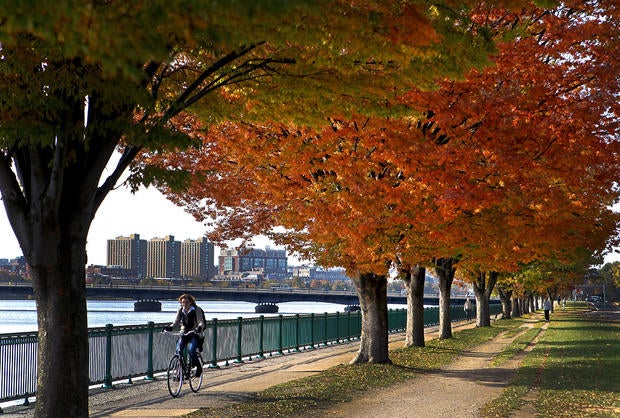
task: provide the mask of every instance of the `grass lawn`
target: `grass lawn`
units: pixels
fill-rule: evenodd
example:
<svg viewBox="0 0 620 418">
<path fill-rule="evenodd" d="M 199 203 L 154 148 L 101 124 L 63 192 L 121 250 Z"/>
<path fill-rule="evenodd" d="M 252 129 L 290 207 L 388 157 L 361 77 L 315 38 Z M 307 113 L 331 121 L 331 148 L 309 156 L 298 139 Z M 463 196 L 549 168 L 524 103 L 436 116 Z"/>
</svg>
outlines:
<svg viewBox="0 0 620 418">
<path fill-rule="evenodd" d="M 538 416 L 585 417 L 620 417 L 620 324 L 616 322 L 602 321 L 586 318 L 579 309 L 584 306 L 570 307 L 565 311 L 559 310 L 554 313 L 548 328 L 532 351 L 524 360 L 515 378 L 501 397 L 486 405 L 481 412 L 483 416 L 505 416 L 512 410 L 523 407 L 528 402 Z"/>
<path fill-rule="evenodd" d="M 535 347 L 525 358 L 514 380 L 501 397 L 483 407 L 482 416 L 505 416 L 529 402 L 537 416 L 603 416 L 620 417 L 620 377 L 620 341 L 619 324 L 586 319 L 579 310 L 584 307 L 579 305 L 555 313 L 547 330 L 540 333 L 540 339 Z M 318 374 L 275 386 L 261 393 L 254 399 L 224 408 L 203 409 L 188 416 L 193 417 L 217 416 L 272 417 L 302 416 L 307 412 L 338 403 L 350 401 L 372 388 L 389 387 L 415 377 L 420 373 L 436 369 L 450 362 L 462 352 L 490 340 L 501 332 L 515 333 L 525 320 L 519 318 L 511 320 L 498 320 L 492 327 L 467 329 L 454 333 L 453 339 L 428 341 L 425 348 L 403 348 L 390 352 L 393 365 L 340 365 Z M 523 350 L 540 332 L 540 326 L 523 333 L 495 359 L 494 365 L 500 365 Z"/>
</svg>

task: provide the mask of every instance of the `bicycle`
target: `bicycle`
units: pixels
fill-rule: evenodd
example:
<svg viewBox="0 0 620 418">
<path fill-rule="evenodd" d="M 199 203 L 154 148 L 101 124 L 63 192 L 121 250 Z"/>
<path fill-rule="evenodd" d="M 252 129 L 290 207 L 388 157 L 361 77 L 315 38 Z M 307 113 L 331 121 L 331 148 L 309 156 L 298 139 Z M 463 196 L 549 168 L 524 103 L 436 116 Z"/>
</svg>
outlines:
<svg viewBox="0 0 620 418">
<path fill-rule="evenodd" d="M 194 393 L 198 392 L 202 385 L 203 379 L 203 375 L 202 373 L 196 378 L 196 368 L 191 368 L 191 359 L 186 350 L 185 353 L 176 352 L 171 358 L 166 373 L 168 390 L 172 397 L 177 397 L 180 393 L 183 384 L 188 380 L 190 388 Z M 201 370 L 204 364 L 199 350 L 196 353 Z M 178 339 L 194 334 L 194 330 L 185 334 L 181 333 L 177 333 L 174 335 L 178 335 Z M 162 333 L 166 333 L 170 331 L 162 330 Z"/>
</svg>

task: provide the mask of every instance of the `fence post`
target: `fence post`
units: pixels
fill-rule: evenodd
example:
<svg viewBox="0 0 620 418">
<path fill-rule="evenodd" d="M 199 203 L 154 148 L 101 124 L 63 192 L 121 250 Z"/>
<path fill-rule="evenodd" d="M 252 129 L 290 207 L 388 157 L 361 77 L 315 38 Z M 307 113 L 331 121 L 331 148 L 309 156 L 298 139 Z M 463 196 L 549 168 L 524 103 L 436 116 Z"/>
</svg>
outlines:
<svg viewBox="0 0 620 418">
<path fill-rule="evenodd" d="M 347 311 L 347 336 L 346 341 L 350 342 L 351 340 L 351 312 L 349 311 Z"/>
<path fill-rule="evenodd" d="M 112 336 L 113 324 L 106 324 L 105 328 L 106 336 L 106 363 L 105 367 L 106 369 L 104 381 L 103 388 L 111 388 L 112 386 L 111 362 L 112 352 Z"/>
<path fill-rule="evenodd" d="M 278 346 L 278 350 L 277 355 L 283 355 L 283 318 L 284 318 L 282 314 L 280 314 L 279 317 L 279 329 Z"/>
<path fill-rule="evenodd" d="M 264 315 L 260 315 L 259 320 L 260 318 L 259 335 L 259 353 L 257 357 L 258 358 L 265 358 L 264 353 Z"/>
<path fill-rule="evenodd" d="M 338 310 L 336 313 L 336 343 L 339 344 L 340 342 L 340 313 Z"/>
<path fill-rule="evenodd" d="M 217 322 L 218 322 L 217 318 L 213 318 L 212 321 L 213 325 L 212 342 L 212 360 L 210 366 L 209 364 L 209 368 L 219 368 L 217 361 Z"/>
<path fill-rule="evenodd" d="M 237 343 L 237 357 L 235 361 L 233 362 L 238 363 L 244 363 L 242 359 L 242 322 L 243 318 L 242 317 L 238 317 L 238 322 Z"/>
<path fill-rule="evenodd" d="M 327 346 L 328 336 L 328 314 L 326 311 L 324 314 L 324 345 Z"/>
<path fill-rule="evenodd" d="M 154 338 L 154 322 L 150 321 L 148 323 L 149 336 L 148 334 L 147 361 L 147 374 L 145 380 L 154 380 L 153 360 Z"/>
<path fill-rule="evenodd" d="M 300 346 L 299 348 L 300 342 L 300 315 L 296 313 L 295 318 L 295 324 L 296 324 L 295 328 L 296 333 L 295 338 L 295 349 L 291 351 L 295 352 L 299 352 L 300 350 Z"/>
<path fill-rule="evenodd" d="M 315 314 L 313 313 L 311 313 L 311 326 L 310 324 L 311 332 L 311 342 L 310 349 L 314 349 L 316 348 L 314 342 L 315 344 L 315 335 L 314 331 L 315 325 Z"/>
</svg>

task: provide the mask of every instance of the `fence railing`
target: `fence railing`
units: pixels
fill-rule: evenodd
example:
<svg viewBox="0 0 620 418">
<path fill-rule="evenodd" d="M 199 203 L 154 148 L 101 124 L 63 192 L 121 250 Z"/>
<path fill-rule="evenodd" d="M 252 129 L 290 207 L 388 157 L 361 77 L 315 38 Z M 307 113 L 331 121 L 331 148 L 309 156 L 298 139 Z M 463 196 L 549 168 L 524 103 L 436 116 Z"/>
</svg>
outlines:
<svg viewBox="0 0 620 418">
<path fill-rule="evenodd" d="M 352 341 L 359 338 L 361 331 L 361 312 L 333 313 L 247 318 L 218 321 L 217 319 L 208 321 L 202 355 L 204 362 L 211 367 L 227 366 L 230 361 L 241 362 L 270 355 L 284 354 L 285 350 L 292 352 Z M 176 338 L 169 334 L 161 334 L 160 331 L 165 324 L 148 323 L 144 325 L 124 326 L 109 326 L 89 329 L 89 373 L 91 385 L 101 384 L 105 387 L 112 387 L 113 382 L 132 379 L 138 376 L 153 380 L 155 374 L 167 368 L 170 357 L 175 351 Z M 28 398 L 36 395 L 37 359 L 37 332 L 0 335 L 0 402 L 22 399 L 28 404 Z M 389 333 L 402 332 L 406 326 L 406 309 L 389 309 L 388 314 Z M 424 309 L 425 327 L 437 325 L 439 320 L 438 307 Z M 451 309 L 451 320 L 456 321 L 466 319 L 462 306 L 454 305 Z M 501 312 L 501 305 L 491 304 L 491 316 Z"/>
</svg>

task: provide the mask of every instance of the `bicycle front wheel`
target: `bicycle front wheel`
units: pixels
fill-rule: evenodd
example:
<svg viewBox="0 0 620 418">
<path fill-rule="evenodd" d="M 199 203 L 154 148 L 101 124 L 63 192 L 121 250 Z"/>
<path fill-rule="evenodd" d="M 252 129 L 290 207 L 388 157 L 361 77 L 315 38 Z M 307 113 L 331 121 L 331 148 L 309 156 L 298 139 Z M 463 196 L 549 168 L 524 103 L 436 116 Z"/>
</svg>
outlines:
<svg viewBox="0 0 620 418">
<path fill-rule="evenodd" d="M 171 359 L 167 371 L 167 384 L 169 392 L 172 397 L 177 397 L 180 393 L 183 382 L 183 372 L 182 368 L 181 359 L 179 355 L 174 355 Z"/>
<path fill-rule="evenodd" d="M 190 387 L 193 392 L 198 392 L 201 387 L 203 380 L 203 375 L 202 371 L 203 363 L 201 355 L 197 352 L 197 356 L 199 364 L 196 369 L 196 371 L 192 370 L 190 370 L 190 377 L 189 381 Z M 199 367 L 200 371 L 200 375 L 196 378 L 196 372 Z"/>
</svg>

